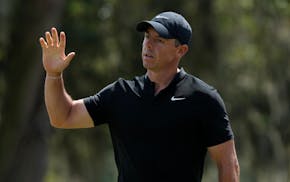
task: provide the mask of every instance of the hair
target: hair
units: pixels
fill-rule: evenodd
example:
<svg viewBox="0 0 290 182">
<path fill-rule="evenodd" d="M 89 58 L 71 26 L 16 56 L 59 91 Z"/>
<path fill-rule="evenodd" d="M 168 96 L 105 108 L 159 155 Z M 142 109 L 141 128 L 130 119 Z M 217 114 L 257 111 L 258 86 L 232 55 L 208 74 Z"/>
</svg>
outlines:
<svg viewBox="0 0 290 182">
<path fill-rule="evenodd" d="M 180 41 L 177 39 L 175 39 L 175 46 L 177 47 L 181 45 Z"/>
</svg>

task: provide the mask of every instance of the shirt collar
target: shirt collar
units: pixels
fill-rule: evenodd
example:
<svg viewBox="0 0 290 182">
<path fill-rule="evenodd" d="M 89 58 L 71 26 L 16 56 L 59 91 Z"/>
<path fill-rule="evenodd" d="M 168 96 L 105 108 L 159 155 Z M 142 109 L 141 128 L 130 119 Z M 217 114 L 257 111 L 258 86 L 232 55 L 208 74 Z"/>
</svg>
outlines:
<svg viewBox="0 0 290 182">
<path fill-rule="evenodd" d="M 181 70 L 177 73 L 176 74 L 168 86 L 169 87 L 171 87 L 177 84 L 178 83 L 185 77 L 186 73 L 184 69 L 182 68 L 179 69 Z M 154 88 L 154 82 L 152 82 L 149 78 L 147 74 L 145 74 L 144 81 L 144 86 L 148 88 L 148 87 L 151 88 L 149 87 L 153 88 L 152 87 Z"/>
<path fill-rule="evenodd" d="M 175 76 L 169 85 L 176 85 L 178 83 L 185 77 L 186 73 L 184 69 L 182 68 L 180 68 L 180 70 Z"/>
</svg>

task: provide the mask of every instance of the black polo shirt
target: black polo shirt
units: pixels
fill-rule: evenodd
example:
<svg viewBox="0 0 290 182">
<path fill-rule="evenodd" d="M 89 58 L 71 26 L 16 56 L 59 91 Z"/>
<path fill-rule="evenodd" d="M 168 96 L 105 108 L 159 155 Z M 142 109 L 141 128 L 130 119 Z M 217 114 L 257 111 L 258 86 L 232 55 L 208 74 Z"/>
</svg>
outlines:
<svg viewBox="0 0 290 182">
<path fill-rule="evenodd" d="M 115 154 L 115 158 L 119 174 L 118 179 L 119 182 L 197 182 L 201 181 L 203 170 L 205 155 L 208 147 L 216 145 L 232 139 L 233 135 L 223 101 L 217 91 L 212 87 L 181 69 L 180 71 L 171 82 L 168 87 L 161 91 L 158 95 L 154 95 L 154 83 L 145 75 L 129 80 L 120 79 L 109 85 L 93 96 L 84 99 L 85 105 L 96 126 L 107 122 L 109 127 Z"/>
</svg>

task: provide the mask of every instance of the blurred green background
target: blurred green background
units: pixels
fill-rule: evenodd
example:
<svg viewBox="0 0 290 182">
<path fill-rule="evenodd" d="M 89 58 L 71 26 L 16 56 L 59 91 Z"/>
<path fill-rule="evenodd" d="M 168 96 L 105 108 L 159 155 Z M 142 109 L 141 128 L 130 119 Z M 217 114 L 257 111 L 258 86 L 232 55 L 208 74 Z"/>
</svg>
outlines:
<svg viewBox="0 0 290 182">
<path fill-rule="evenodd" d="M 106 124 L 92 129 L 70 130 L 55 129 L 50 126 L 44 104 L 43 89 L 45 75 L 41 61 L 41 49 L 37 40 L 53 26 L 67 33 L 67 52 L 76 51 L 76 56 L 64 74 L 67 91 L 76 99 L 92 95 L 119 77 L 128 78 L 145 73 L 140 58 L 143 35 L 135 31 L 136 23 L 144 19 L 150 19 L 159 12 L 170 10 L 176 11 L 184 15 L 193 27 L 193 39 L 189 52 L 181 62 L 181 66 L 188 72 L 204 80 L 218 89 L 225 102 L 235 134 L 236 146 L 241 169 L 241 182 L 290 182 L 290 30 L 290 0 L 157 0 L 15 0 L 0 0 L 0 181 L 7 182 L 116 182 L 117 176 L 110 137 Z M 212 162 L 207 157 L 204 178 L 205 182 L 217 181 L 217 172 Z"/>
</svg>

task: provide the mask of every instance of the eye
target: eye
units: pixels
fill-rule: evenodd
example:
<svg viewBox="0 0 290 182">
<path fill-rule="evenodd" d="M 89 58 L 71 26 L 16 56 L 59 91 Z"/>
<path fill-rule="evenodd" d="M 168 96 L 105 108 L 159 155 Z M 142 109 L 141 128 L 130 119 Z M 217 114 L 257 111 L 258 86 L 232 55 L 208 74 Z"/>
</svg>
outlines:
<svg viewBox="0 0 290 182">
<path fill-rule="evenodd" d="M 154 40 L 156 40 L 156 42 L 160 43 L 164 43 L 165 42 L 162 38 L 158 38 Z"/>
</svg>

